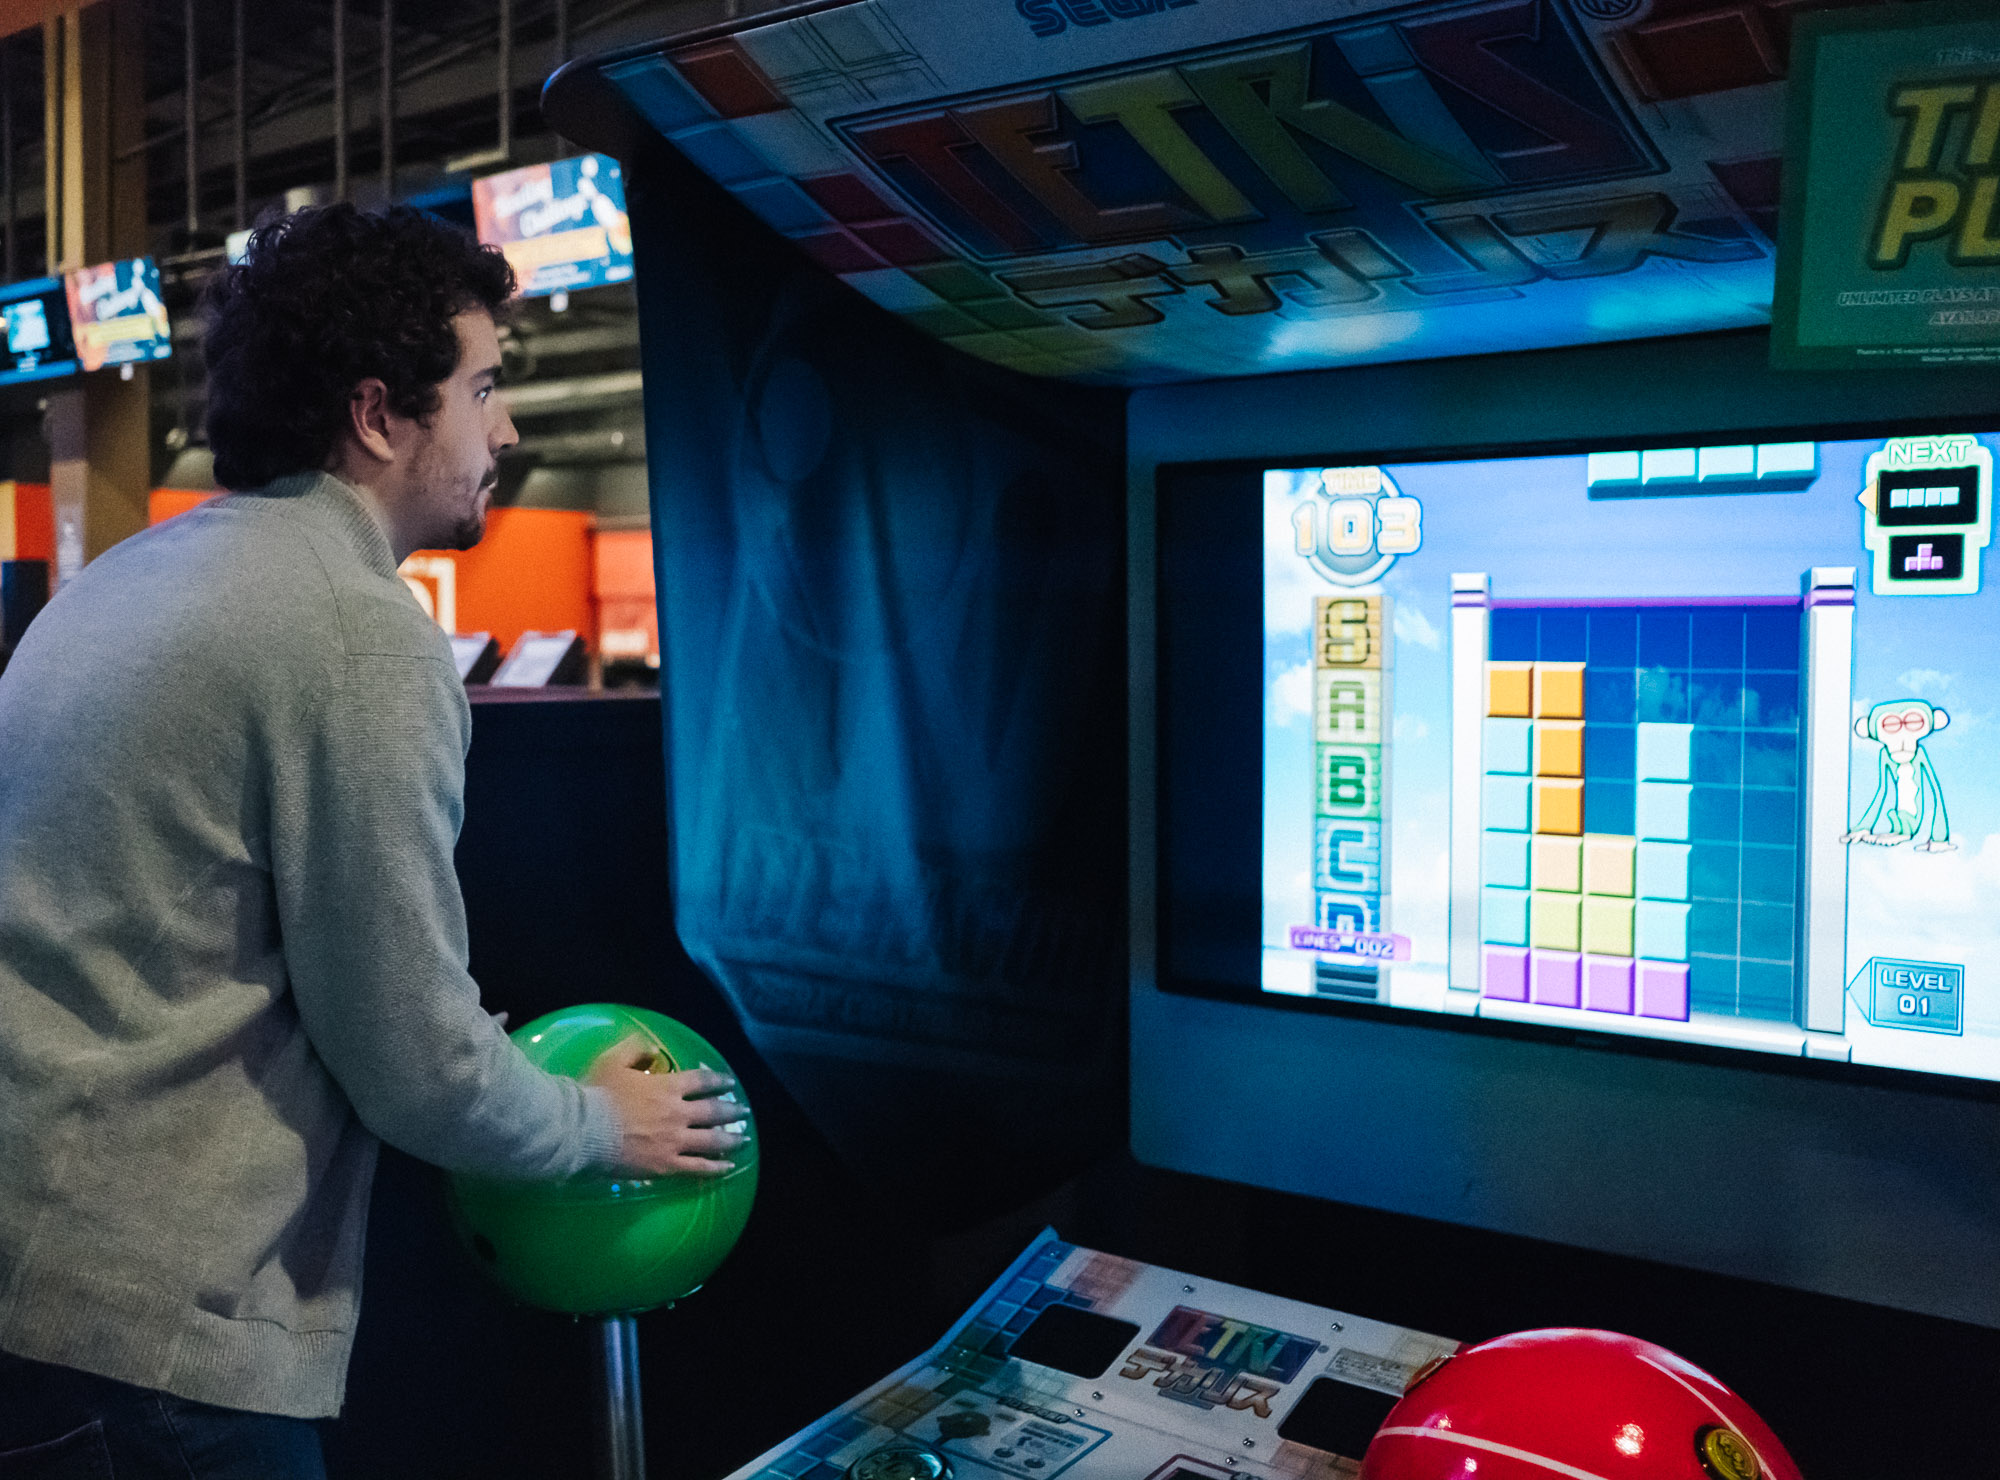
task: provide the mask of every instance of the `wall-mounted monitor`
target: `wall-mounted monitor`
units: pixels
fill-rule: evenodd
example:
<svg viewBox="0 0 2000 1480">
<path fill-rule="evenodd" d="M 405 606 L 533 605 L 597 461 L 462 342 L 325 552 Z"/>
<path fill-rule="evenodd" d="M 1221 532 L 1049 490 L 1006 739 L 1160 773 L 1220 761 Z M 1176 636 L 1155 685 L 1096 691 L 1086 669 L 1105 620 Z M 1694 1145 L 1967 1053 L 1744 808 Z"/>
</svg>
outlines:
<svg viewBox="0 0 2000 1480">
<path fill-rule="evenodd" d="M 1784 1056 L 2000 1082 L 2000 784 L 1983 732 L 2000 710 L 2000 597 L 1986 580 L 1998 434 L 1926 429 L 1892 435 L 1566 450 L 1557 454 L 1170 471 L 1160 490 L 1162 987 L 1282 1006 L 1297 1004 L 1650 1044 L 1668 1051 Z"/>
<path fill-rule="evenodd" d="M 74 270 L 64 275 L 69 317 L 78 359 L 85 371 L 165 359 L 171 354 L 171 329 L 161 294 L 158 270 L 151 257 L 139 257 Z"/>
<path fill-rule="evenodd" d="M 516 271 L 521 296 L 540 296 L 628 280 L 632 274 L 632 246 L 619 163 L 606 155 L 589 154 L 521 168 L 473 181 L 472 193 L 479 240 L 501 248 Z"/>
<path fill-rule="evenodd" d="M 0 286 L 0 330 L 5 332 L 5 355 L 0 357 L 0 385 L 55 378 L 78 372 L 79 366 L 73 341 L 63 282 L 60 278 L 48 277 Z"/>
</svg>

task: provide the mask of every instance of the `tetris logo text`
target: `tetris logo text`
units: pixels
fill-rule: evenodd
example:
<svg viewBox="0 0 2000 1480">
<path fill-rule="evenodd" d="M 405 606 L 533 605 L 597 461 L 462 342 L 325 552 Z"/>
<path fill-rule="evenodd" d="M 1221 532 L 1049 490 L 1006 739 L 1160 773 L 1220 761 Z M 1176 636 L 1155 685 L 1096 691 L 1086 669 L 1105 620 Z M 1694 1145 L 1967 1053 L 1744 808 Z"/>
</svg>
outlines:
<svg viewBox="0 0 2000 1480">
<path fill-rule="evenodd" d="M 1187 1307 L 1175 1307 L 1145 1344 L 1129 1354 L 1118 1375 L 1136 1381 L 1150 1376 L 1164 1397 L 1206 1408 L 1224 1407 L 1270 1419 L 1270 1400 L 1301 1371 L 1306 1361 L 1319 1349 L 1314 1340 Z"/>
</svg>

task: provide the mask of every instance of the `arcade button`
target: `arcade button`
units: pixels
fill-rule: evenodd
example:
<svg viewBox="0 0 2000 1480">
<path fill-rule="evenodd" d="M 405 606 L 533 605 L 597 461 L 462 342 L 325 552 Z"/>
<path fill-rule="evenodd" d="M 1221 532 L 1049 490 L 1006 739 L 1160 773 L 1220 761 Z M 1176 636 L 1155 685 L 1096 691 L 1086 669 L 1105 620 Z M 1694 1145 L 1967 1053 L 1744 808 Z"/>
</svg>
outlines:
<svg viewBox="0 0 2000 1480">
<path fill-rule="evenodd" d="M 948 1462 L 934 1450 L 906 1445 L 890 1445 L 875 1450 L 855 1461 L 848 1470 L 848 1480 L 951 1480 L 953 1472 Z"/>
<path fill-rule="evenodd" d="M 531 1306 L 579 1316 L 628 1315 L 671 1303 L 697 1290 L 723 1261 L 746 1226 L 758 1184 L 758 1145 L 751 1108 L 738 1090 L 725 1097 L 742 1105 L 743 1118 L 733 1124 L 750 1142 L 733 1155 L 734 1170 L 717 1177 L 639 1177 L 590 1172 L 560 1181 L 526 1182 L 458 1175 L 449 1180 L 449 1198 L 454 1224 L 476 1263 L 516 1298 Z M 590 1004 L 554 1012 L 525 1025 L 512 1035 L 532 1062 L 552 1073 L 582 1079 L 605 1052 L 637 1037 L 650 1048 L 649 1073 L 705 1067 L 731 1073 L 721 1054 L 695 1031 L 656 1012 L 613 1004 Z"/>
<path fill-rule="evenodd" d="M 1358 1480 L 1456 1480 L 1475 1472 L 1479 1480 L 1554 1480 L 1558 1477 L 1644 1475 L 1647 1480 L 1799 1480 L 1799 1471 L 1776 1436 L 1736 1393 L 1699 1368 L 1654 1343 L 1603 1331 L 1561 1329 L 1517 1333 L 1478 1345 L 1420 1368 L 1369 1444 Z"/>
</svg>

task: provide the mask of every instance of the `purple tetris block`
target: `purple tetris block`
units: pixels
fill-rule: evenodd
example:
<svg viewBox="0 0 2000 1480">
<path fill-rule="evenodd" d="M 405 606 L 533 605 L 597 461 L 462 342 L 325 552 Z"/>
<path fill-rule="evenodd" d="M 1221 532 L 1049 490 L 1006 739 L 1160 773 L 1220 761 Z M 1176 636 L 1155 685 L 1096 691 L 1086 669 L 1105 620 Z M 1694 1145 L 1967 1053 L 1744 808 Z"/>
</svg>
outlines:
<svg viewBox="0 0 2000 1480">
<path fill-rule="evenodd" d="M 1686 963 L 1643 960 L 1637 963 L 1638 991 L 1637 1011 L 1639 1015 L 1656 1018 L 1685 1021 L 1689 1018 L 1688 982 L 1690 969 Z"/>
<path fill-rule="evenodd" d="M 1487 945 L 1483 947 L 1482 976 L 1482 996 L 1499 1000 L 1522 1002 L 1528 999 L 1528 951 L 1523 948 Z"/>
<path fill-rule="evenodd" d="M 1632 1013 L 1634 1001 L 1634 962 L 1627 957 L 1585 956 L 1583 962 L 1583 1006 L 1591 1010 L 1628 1014 Z"/>
<path fill-rule="evenodd" d="M 1536 949 L 1532 953 L 1532 979 L 1531 1000 L 1537 1004 L 1574 1008 L 1580 1005 L 1581 955 L 1574 952 Z"/>
</svg>

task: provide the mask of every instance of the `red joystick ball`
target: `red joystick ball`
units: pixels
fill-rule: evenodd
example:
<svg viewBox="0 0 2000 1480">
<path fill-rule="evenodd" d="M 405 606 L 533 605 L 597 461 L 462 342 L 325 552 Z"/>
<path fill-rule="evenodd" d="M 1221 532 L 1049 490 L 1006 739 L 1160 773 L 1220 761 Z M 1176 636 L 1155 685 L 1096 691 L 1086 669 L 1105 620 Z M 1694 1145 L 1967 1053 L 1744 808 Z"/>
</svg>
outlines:
<svg viewBox="0 0 2000 1480">
<path fill-rule="evenodd" d="M 1364 1458 L 1359 1480 L 1659 1480 L 1801 1480 L 1800 1471 L 1774 1434 L 1734 1392 L 1700 1369 L 1659 1346 L 1628 1336 L 1594 1330 L 1556 1329 L 1517 1333 L 1473 1346 L 1420 1372 L 1379 1429 Z"/>
</svg>

